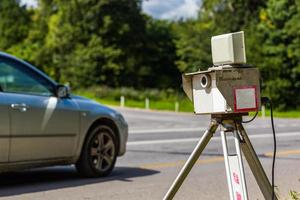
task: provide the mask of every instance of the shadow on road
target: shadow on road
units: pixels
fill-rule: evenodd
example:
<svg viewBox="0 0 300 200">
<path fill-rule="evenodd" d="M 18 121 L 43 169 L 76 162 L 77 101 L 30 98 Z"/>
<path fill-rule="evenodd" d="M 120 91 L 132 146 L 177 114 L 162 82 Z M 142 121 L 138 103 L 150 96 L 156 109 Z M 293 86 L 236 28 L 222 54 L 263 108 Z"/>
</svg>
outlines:
<svg viewBox="0 0 300 200">
<path fill-rule="evenodd" d="M 76 172 L 75 168 L 70 166 L 71 167 L 53 167 L 30 170 L 23 171 L 10 173 L 7 173 L 0 175 L 0 197 L 10 196 L 24 194 L 26 193 L 39 192 L 63 188 L 80 186 L 110 181 L 117 180 L 122 181 L 126 181 L 131 182 L 130 178 L 149 176 L 159 173 L 159 171 L 130 167 L 116 167 L 110 176 L 103 178 L 83 178 Z"/>
</svg>

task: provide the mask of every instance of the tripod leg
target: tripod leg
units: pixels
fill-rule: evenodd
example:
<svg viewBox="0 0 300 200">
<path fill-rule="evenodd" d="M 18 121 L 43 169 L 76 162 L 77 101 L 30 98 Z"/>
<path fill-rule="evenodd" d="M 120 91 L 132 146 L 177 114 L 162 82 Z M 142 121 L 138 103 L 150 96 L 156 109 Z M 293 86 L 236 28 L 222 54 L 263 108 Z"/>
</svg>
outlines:
<svg viewBox="0 0 300 200">
<path fill-rule="evenodd" d="M 244 141 L 242 142 L 241 143 L 241 148 L 245 157 L 254 176 L 259 186 L 261 191 L 263 194 L 265 199 L 270 200 L 272 199 L 272 187 L 258 158 L 248 137 L 246 132 L 241 123 L 237 123 L 237 127 Z M 275 195 L 275 200 L 277 200 L 277 198 Z"/>
<path fill-rule="evenodd" d="M 230 168 L 228 156 L 228 151 L 226 135 L 223 129 L 220 134 L 221 134 L 222 143 L 224 158 L 225 165 L 226 171 L 227 182 L 229 191 L 230 199 L 231 200 L 233 200 L 234 199 L 233 194 L 233 188 L 231 179 Z"/>
<path fill-rule="evenodd" d="M 218 123 L 214 120 L 212 120 L 210 126 L 203 135 L 190 156 L 183 167 L 166 194 L 163 199 L 165 200 L 169 200 L 173 199 L 173 198 L 181 186 L 183 182 L 191 170 L 197 160 L 215 132 L 218 126 Z"/>
</svg>

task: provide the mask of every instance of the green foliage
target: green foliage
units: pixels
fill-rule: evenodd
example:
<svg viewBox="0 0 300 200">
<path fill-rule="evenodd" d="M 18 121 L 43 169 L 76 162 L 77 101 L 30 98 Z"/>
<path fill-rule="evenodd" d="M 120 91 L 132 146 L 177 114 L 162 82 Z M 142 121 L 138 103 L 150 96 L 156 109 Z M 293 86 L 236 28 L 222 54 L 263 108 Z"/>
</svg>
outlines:
<svg viewBox="0 0 300 200">
<path fill-rule="evenodd" d="M 178 102 L 179 106 L 179 111 L 188 112 L 193 112 L 193 106 L 189 99 L 181 92 L 178 92 L 173 89 L 166 89 L 162 90 L 147 88 L 142 89 L 144 90 L 138 90 L 133 88 L 125 87 L 118 88 L 102 87 L 93 87 L 84 89 L 84 90 L 80 89 L 75 91 L 73 93 L 93 99 L 101 103 L 110 105 L 114 105 L 119 106 L 120 104 L 120 97 L 123 96 L 125 97 L 125 107 L 145 108 L 145 100 L 147 97 L 150 101 L 150 109 L 161 110 L 168 110 L 175 111 L 175 103 Z"/>
<path fill-rule="evenodd" d="M 50 75 L 55 78 L 54 73 L 55 66 L 53 67 L 50 63 L 51 59 L 50 54 L 51 52 L 47 48 L 45 44 L 45 39 L 47 34 L 49 30 L 48 26 L 48 22 L 50 18 L 57 10 L 52 0 L 39 0 L 39 7 L 33 10 L 27 10 L 31 14 L 30 17 L 29 29 L 27 37 L 21 42 L 7 50 L 8 52 L 29 62 L 33 64 L 42 70 L 46 71 Z"/>
<path fill-rule="evenodd" d="M 172 23 L 170 22 L 159 20 L 155 20 L 149 17 L 146 17 L 146 32 L 144 45 L 141 51 L 144 55 L 141 60 L 142 60 L 141 64 L 139 68 L 139 73 L 133 73 L 133 79 L 137 78 L 142 79 L 138 85 L 134 86 L 140 88 L 146 87 L 169 88 L 167 87 L 179 88 L 181 81 L 181 76 L 174 62 L 176 59 L 176 55 L 175 53 L 176 49 L 175 44 L 173 40 L 175 36 L 172 30 Z"/>
<path fill-rule="evenodd" d="M 198 21 L 190 20 L 183 23 L 179 23 L 178 25 L 175 25 L 175 30 L 177 33 L 177 38 L 176 43 L 178 59 L 176 63 L 178 67 L 181 72 L 192 72 L 200 69 L 203 70 L 210 66 L 211 66 L 211 62 L 210 43 L 209 36 L 212 32 L 212 27 L 210 21 Z"/>
<path fill-rule="evenodd" d="M 299 108 L 300 102 L 300 97 L 299 93 L 300 89 L 300 61 L 299 57 L 300 49 L 299 31 L 300 25 L 296 20 L 299 20 L 300 16 L 299 12 L 300 6 L 299 1 L 283 0 L 278 1 L 273 0 L 269 0 L 266 8 L 262 10 L 262 18 L 257 30 L 261 33 L 260 40 L 264 45 L 261 47 L 261 56 L 266 59 L 261 59 L 261 63 L 260 66 L 264 80 L 265 93 L 271 97 L 275 103 L 277 108 L 283 109 L 284 108 Z"/>
<path fill-rule="evenodd" d="M 121 96 L 125 96 L 128 99 L 139 101 L 144 101 L 146 97 L 147 98 L 154 100 L 178 101 L 182 99 L 184 97 L 183 93 L 179 93 L 173 89 L 170 89 L 172 88 L 162 90 L 149 88 L 141 90 L 133 89 L 135 88 L 125 87 L 113 88 L 105 86 L 102 87 L 96 86 L 93 87 L 91 87 L 84 90 L 77 90 L 76 92 L 80 94 L 86 94 L 83 92 L 86 92 L 94 95 L 94 97 L 102 99 L 108 99 L 119 100 Z"/>
<path fill-rule="evenodd" d="M 20 43 L 27 36 L 28 30 L 29 14 L 24 6 L 20 6 L 18 0 L 1 0 L 0 5 L 0 50 L 4 51 L 8 49 L 14 45 Z"/>
<path fill-rule="evenodd" d="M 173 42 L 173 36 L 170 29 L 171 24 L 167 22 L 155 20 L 141 13 L 141 4 L 140 0 L 129 1 L 127 0 L 103 0 L 99 1 L 91 0 L 72 0 L 68 1 L 58 0 L 40 0 L 38 8 L 33 11 L 32 18 L 32 27 L 27 38 L 21 43 L 10 51 L 16 55 L 38 66 L 49 74 L 58 81 L 63 82 L 68 82 L 71 86 L 76 88 L 94 85 L 103 84 L 110 86 L 128 86 L 140 88 L 145 86 L 162 88 L 171 87 L 178 87 L 180 83 L 180 75 L 174 63 L 175 57 L 175 46 Z"/>
<path fill-rule="evenodd" d="M 289 195 L 291 199 L 292 200 L 300 200 L 300 193 L 295 191 L 291 191 L 290 190 Z"/>
</svg>

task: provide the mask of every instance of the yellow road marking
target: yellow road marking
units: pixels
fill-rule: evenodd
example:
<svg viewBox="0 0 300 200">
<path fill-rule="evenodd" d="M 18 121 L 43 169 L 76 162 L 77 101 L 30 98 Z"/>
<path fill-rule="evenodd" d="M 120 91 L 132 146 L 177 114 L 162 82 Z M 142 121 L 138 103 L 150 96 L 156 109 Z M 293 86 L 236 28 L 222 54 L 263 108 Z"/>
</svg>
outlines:
<svg viewBox="0 0 300 200">
<path fill-rule="evenodd" d="M 284 156 L 293 155 L 300 154 L 300 150 L 288 150 L 284 151 L 280 151 L 276 153 L 276 156 L 282 156 L 280 157 Z M 273 156 L 273 152 L 268 152 L 264 154 L 264 155 L 268 157 L 272 157 Z"/>
<path fill-rule="evenodd" d="M 170 168 L 174 167 L 183 166 L 186 161 L 185 160 L 181 160 L 179 161 L 172 162 L 156 163 L 151 163 L 142 165 L 139 167 L 146 169 L 157 169 Z M 224 157 L 222 156 L 218 156 L 216 157 L 205 159 L 201 159 L 196 161 L 196 164 L 207 164 L 220 162 L 224 160 Z M 288 150 L 284 151 L 278 151 L 276 154 L 276 156 L 280 156 L 281 157 L 285 156 L 292 155 L 300 154 L 300 150 Z M 271 157 L 273 156 L 273 152 L 268 152 L 263 155 L 267 157 Z"/>
<path fill-rule="evenodd" d="M 167 168 L 180 166 L 185 165 L 183 164 L 187 161 L 181 160 L 179 161 L 173 162 L 157 163 L 153 163 L 147 164 L 140 166 L 141 168 L 150 169 L 156 169 Z M 222 161 L 225 159 L 221 156 L 216 157 L 207 159 L 196 160 L 196 164 L 206 164 L 218 162 Z"/>
</svg>

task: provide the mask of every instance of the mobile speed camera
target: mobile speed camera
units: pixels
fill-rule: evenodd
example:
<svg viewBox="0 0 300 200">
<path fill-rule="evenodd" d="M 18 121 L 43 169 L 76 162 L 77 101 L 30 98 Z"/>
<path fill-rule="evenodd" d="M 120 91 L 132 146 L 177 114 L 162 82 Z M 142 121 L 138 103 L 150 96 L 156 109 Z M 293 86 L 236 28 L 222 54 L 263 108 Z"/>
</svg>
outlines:
<svg viewBox="0 0 300 200">
<path fill-rule="evenodd" d="M 205 71 L 199 71 L 182 75 L 183 84 L 183 88 L 185 92 L 194 105 L 194 112 L 197 114 L 210 114 L 237 113 L 255 111 L 260 110 L 261 103 L 260 100 L 260 89 L 259 72 L 257 68 L 251 67 L 246 65 L 245 45 L 244 38 L 244 32 L 236 32 L 212 37 L 211 41 L 213 62 L 214 66 Z"/>
<path fill-rule="evenodd" d="M 227 181 L 230 200 L 249 200 L 243 162 L 247 162 L 265 199 L 278 200 L 274 188 L 274 172 L 276 149 L 276 139 L 274 126 L 271 100 L 266 97 L 260 98 L 260 75 L 257 68 L 246 65 L 246 60 L 244 36 L 244 32 L 236 32 L 212 37 L 211 41 L 213 66 L 204 71 L 199 71 L 182 75 L 183 84 L 183 88 L 185 92 L 194 105 L 194 112 L 197 114 L 211 114 L 211 120 L 208 127 L 199 140 L 194 149 L 164 197 L 164 200 L 172 200 L 186 178 L 209 142 L 219 128 L 226 172 Z M 269 101 L 274 145 L 272 171 L 272 185 L 265 172 L 253 147 L 246 131 L 243 126 L 243 123 L 249 123 L 255 119 L 261 107 L 261 103 L 265 103 Z M 248 115 L 249 111 L 257 111 L 251 120 L 244 121 L 243 117 Z M 228 137 L 234 140 L 234 142 L 229 142 Z M 243 161 L 243 154 L 245 158 Z"/>
</svg>

